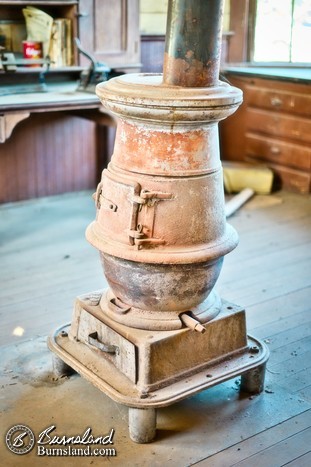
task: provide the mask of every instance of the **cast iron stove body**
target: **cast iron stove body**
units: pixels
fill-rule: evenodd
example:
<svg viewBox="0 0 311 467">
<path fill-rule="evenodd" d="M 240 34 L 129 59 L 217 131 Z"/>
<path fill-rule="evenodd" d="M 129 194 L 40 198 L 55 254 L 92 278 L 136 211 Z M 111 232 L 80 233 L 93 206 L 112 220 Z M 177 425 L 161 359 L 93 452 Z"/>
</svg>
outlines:
<svg viewBox="0 0 311 467">
<path fill-rule="evenodd" d="M 137 442 L 150 442 L 156 434 L 156 408 L 168 405 L 235 376 L 242 375 L 242 389 L 254 393 L 262 391 L 268 352 L 263 343 L 246 335 L 245 311 L 238 306 L 222 301 L 214 289 L 225 255 L 237 246 L 238 236 L 225 219 L 222 171 L 219 154 L 218 122 L 232 114 L 243 100 L 241 91 L 218 79 L 221 37 L 222 0 L 171 0 L 169 4 L 164 74 L 131 74 L 114 78 L 97 86 L 97 93 L 105 107 L 117 118 L 118 124 L 113 156 L 108 168 L 104 170 L 94 198 L 97 210 L 96 220 L 88 227 L 86 235 L 89 242 L 99 250 L 109 289 L 77 297 L 71 325 L 59 328 L 49 341 L 49 346 L 56 355 L 56 370 L 73 368 L 116 401 L 129 407 L 129 426 L 131 438 Z"/>
</svg>

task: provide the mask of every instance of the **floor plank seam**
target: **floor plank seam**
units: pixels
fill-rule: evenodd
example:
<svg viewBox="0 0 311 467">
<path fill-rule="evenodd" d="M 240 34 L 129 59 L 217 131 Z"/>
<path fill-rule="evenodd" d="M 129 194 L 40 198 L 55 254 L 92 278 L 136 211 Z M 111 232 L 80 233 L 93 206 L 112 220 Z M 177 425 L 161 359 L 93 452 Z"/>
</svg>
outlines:
<svg viewBox="0 0 311 467">
<path fill-rule="evenodd" d="M 309 427 L 295 433 L 288 437 L 282 440 L 272 444 L 269 446 L 257 451 L 257 452 L 243 459 L 243 460 L 236 463 L 230 465 L 230 467 L 234 467 L 238 466 L 243 462 L 255 457 L 266 451 L 268 449 L 270 449 L 276 446 L 281 443 L 291 439 L 299 434 L 301 434 L 308 431 L 311 431 L 311 427 Z M 280 464 L 275 466 L 273 467 L 281 467 L 285 464 Z M 288 462 L 291 462 L 296 459 L 292 459 Z M 303 455 L 304 455 L 308 452 L 304 452 Z M 251 465 L 256 465 L 254 464 L 248 464 Z"/>
<path fill-rule="evenodd" d="M 268 429 L 264 429 L 238 442 L 228 446 L 221 450 L 216 453 L 204 458 L 193 464 L 190 466 L 194 466 L 199 464 L 204 461 L 206 461 L 211 458 L 216 454 L 218 455 L 232 448 L 237 447 L 244 442 L 247 441 L 251 440 L 261 434 L 266 432 L 267 430 Z M 289 421 L 289 420 L 294 417 L 290 417 L 277 424 L 269 428 L 270 429 L 280 426 L 285 423 Z M 264 451 L 268 448 L 266 446 L 265 448 L 259 451 L 244 459 L 244 460 L 250 458 L 259 453 Z M 308 409 L 303 411 L 298 415 L 302 415 L 305 414 L 309 412 L 311 413 L 311 409 Z M 289 438 L 293 436 L 298 433 L 302 432 L 309 429 L 310 428 L 306 428 L 302 430 L 301 430 L 293 435 L 292 434 Z M 240 460 L 238 463 L 228 465 L 228 466 L 225 467 L 233 467 L 239 464 Z M 271 445 L 268 447 L 271 447 L 278 444 L 279 442 L 278 440 L 278 442 Z"/>
<path fill-rule="evenodd" d="M 285 467 L 293 463 L 293 462 L 298 460 L 301 459 L 306 456 L 306 455 L 311 453 L 311 450 L 308 451 L 300 456 L 297 457 L 286 463 L 281 465 L 280 467 Z M 298 463 L 297 466 L 298 467 Z"/>
</svg>

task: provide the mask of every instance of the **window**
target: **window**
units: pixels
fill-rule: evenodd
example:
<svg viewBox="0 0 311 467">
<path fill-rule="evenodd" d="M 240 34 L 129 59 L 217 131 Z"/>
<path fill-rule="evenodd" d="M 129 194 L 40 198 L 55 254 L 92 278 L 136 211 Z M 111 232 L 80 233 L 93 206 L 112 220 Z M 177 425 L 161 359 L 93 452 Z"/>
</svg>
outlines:
<svg viewBox="0 0 311 467">
<path fill-rule="evenodd" d="M 311 0 L 257 0 L 255 21 L 254 44 L 253 61 L 260 62 L 289 62 L 298 63 L 311 62 Z"/>
</svg>

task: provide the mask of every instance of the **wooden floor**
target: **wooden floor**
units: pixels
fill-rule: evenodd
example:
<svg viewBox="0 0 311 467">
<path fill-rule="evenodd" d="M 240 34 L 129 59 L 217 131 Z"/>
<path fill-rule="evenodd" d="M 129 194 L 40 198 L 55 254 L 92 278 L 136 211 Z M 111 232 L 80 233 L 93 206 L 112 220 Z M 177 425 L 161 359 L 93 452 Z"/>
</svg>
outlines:
<svg viewBox="0 0 311 467">
<path fill-rule="evenodd" d="M 118 439 L 116 458 L 66 461 L 62 465 L 101 465 L 105 462 L 119 466 L 187 466 L 194 465 L 212 467 L 243 466 L 250 467 L 311 466 L 311 213 L 311 198 L 281 192 L 267 197 L 257 196 L 231 218 L 230 222 L 240 233 L 240 246 L 226 258 L 217 288 L 223 298 L 246 307 L 248 330 L 268 344 L 271 354 L 268 366 L 266 388 L 263 394 L 252 398 L 239 396 L 237 389 L 238 381 L 226 383 L 159 412 L 158 424 L 161 433 L 155 442 L 149 445 L 135 445 L 127 440 L 127 431 L 123 427 L 126 410 L 105 399 L 106 413 L 120 413 L 120 420 L 115 422 L 124 439 Z M 59 325 L 70 321 L 73 299 L 79 294 L 103 288 L 105 284 L 97 253 L 84 239 L 84 229 L 95 215 L 91 193 L 86 192 L 0 206 L 0 316 L 1 322 L 0 341 L 3 360 L 3 377 L 7 378 L 16 372 L 14 382 L 6 380 L 2 385 L 1 434 L 14 423 L 38 424 L 41 417 L 35 409 L 41 396 L 37 388 L 36 399 L 28 397 L 27 402 L 33 409 L 19 411 L 28 381 L 22 379 L 23 365 L 17 370 L 12 363 L 17 354 L 25 356 L 33 345 L 34 361 L 45 346 L 43 338 Z M 54 391 L 68 391 L 79 400 L 82 390 L 89 394 L 90 405 L 84 420 L 86 424 L 93 406 L 96 413 L 96 389 L 74 378 Z M 26 458 L 7 454 L 5 465 L 61 465 L 54 459 Z M 50 420 L 51 402 L 44 414 Z M 72 420 L 72 432 L 77 431 Z M 19 386 L 19 377 L 24 385 Z"/>
</svg>

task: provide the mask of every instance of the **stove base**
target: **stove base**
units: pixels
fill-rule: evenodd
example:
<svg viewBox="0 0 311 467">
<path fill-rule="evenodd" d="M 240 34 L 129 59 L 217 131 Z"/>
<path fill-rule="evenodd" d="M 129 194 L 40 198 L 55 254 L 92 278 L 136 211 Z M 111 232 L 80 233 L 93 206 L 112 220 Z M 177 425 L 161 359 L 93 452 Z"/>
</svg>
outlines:
<svg viewBox="0 0 311 467">
<path fill-rule="evenodd" d="M 88 295 L 77 299 L 72 324 L 60 327 L 48 340 L 48 346 L 54 354 L 54 369 L 56 376 L 68 374 L 74 370 L 115 401 L 129 407 L 129 429 L 131 440 L 140 443 L 153 441 L 156 431 L 156 409 L 170 405 L 208 388 L 241 375 L 241 390 L 254 394 L 263 391 L 266 363 L 269 353 L 264 343 L 252 337 L 246 335 L 244 310 L 235 305 L 224 302 L 220 314 L 204 326 L 206 332 L 203 335 L 187 328 L 173 331 L 148 331 L 138 330 L 113 321 L 103 313 L 99 306 L 98 295 Z"/>
</svg>

